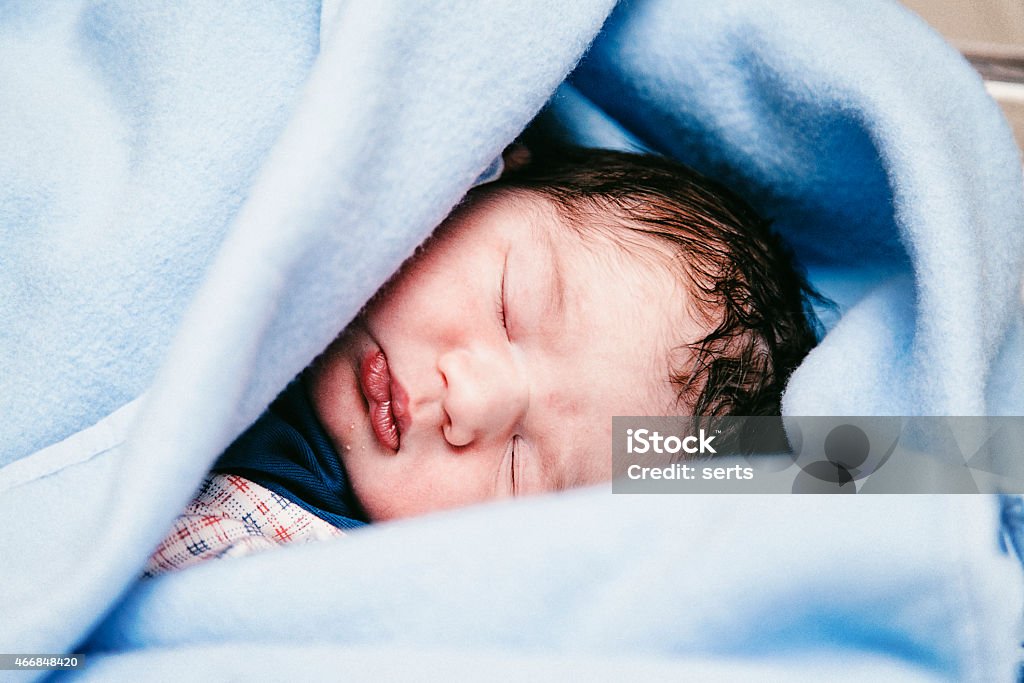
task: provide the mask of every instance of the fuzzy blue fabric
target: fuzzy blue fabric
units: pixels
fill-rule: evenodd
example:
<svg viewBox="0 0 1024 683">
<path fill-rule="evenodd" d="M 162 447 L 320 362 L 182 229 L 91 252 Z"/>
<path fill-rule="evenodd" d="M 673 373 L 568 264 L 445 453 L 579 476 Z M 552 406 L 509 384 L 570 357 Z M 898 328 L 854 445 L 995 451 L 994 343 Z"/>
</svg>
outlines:
<svg viewBox="0 0 1024 683">
<path fill-rule="evenodd" d="M 650 496 L 622 498 L 600 490 L 477 508 L 359 531 L 343 540 L 214 564 L 136 585 L 139 570 L 216 457 L 334 337 L 550 99 L 546 116 L 565 139 L 668 153 L 736 187 L 774 220 L 825 290 L 842 303 L 839 319 L 792 379 L 784 400 L 789 414 L 1024 414 L 1024 362 L 1020 291 L 1024 234 L 1024 182 L 1009 128 L 967 64 L 922 22 L 890 0 L 665 0 L 485 3 L 331 2 L 81 2 L 6 3 L 0 11 L 0 231 L 0 442 L 1 652 L 61 652 L 83 646 L 98 654 L 93 677 L 165 672 L 173 661 L 286 661 L 249 657 L 256 642 L 350 654 L 365 667 L 412 650 L 421 662 L 457 649 L 470 677 L 497 660 L 553 668 L 614 653 L 660 671 L 740 672 L 752 660 L 776 678 L 834 678 L 836 661 L 886 676 L 1006 679 L 1012 670 L 1020 593 L 1017 571 L 996 545 L 996 501 L 983 497 L 835 499 Z"/>
</svg>

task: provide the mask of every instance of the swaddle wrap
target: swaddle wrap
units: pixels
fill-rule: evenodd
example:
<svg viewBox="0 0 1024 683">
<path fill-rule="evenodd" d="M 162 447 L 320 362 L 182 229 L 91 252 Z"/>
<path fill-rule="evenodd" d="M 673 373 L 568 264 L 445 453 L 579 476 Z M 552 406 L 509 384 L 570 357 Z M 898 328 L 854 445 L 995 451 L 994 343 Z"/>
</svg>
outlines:
<svg viewBox="0 0 1024 683">
<path fill-rule="evenodd" d="M 542 107 L 586 50 L 570 84 L 590 111 L 564 107 L 560 114 L 566 138 L 588 130 L 596 140 L 624 132 L 640 145 L 678 157 L 746 194 L 788 238 L 843 305 L 842 317 L 794 376 L 784 403 L 790 413 L 981 414 L 1024 413 L 1020 286 L 1024 215 L 1020 160 L 1002 116 L 966 63 L 921 22 L 888 0 L 645 0 L 615 4 L 609 1 L 488 3 L 326 2 L 335 20 L 321 25 L 318 2 L 212 3 L 30 3 L 0 10 L 2 91 L 0 334 L 4 417 L 0 479 L 2 569 L 0 651 L 66 652 L 87 638 L 100 673 L 125 676 L 167 662 L 241 663 L 268 639 L 299 654 L 313 643 L 387 664 L 399 649 L 420 662 L 455 648 L 471 671 L 483 675 L 496 650 L 510 662 L 542 664 L 539 653 L 553 653 L 553 673 L 613 651 L 653 667 L 690 664 L 729 673 L 752 658 L 781 677 L 834 678 L 836 661 L 888 676 L 1005 679 L 1012 672 L 1020 591 L 1015 570 L 997 548 L 995 503 L 982 498 L 758 499 L 612 496 L 601 490 L 467 510 L 362 531 L 345 540 L 200 567 L 137 585 L 138 571 L 219 454 L 331 340 Z M 284 657 L 263 670 L 300 677 L 318 670 Z M 133 399 L 139 401 L 91 432 L 80 432 Z M 37 451 L 65 438 L 66 452 Z"/>
</svg>

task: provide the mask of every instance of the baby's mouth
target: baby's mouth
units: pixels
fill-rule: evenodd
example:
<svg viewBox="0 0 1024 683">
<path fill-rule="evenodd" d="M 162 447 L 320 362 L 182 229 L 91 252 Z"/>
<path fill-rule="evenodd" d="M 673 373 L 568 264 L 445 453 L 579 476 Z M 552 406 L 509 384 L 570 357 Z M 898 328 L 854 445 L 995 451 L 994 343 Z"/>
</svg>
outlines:
<svg viewBox="0 0 1024 683">
<path fill-rule="evenodd" d="M 381 445 L 390 450 L 397 452 L 400 441 L 398 427 L 392 407 L 392 381 L 386 357 L 381 350 L 377 349 L 366 354 L 361 363 L 359 380 L 364 396 L 368 403 L 369 419 L 374 433 Z"/>
</svg>

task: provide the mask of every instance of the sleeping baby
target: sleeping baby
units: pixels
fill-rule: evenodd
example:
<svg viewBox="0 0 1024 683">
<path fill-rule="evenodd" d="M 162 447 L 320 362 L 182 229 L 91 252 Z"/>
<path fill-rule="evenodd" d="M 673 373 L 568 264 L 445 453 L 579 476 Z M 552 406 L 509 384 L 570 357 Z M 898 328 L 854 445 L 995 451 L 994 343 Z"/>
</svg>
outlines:
<svg viewBox="0 0 1024 683">
<path fill-rule="evenodd" d="M 612 478 L 611 415 L 779 415 L 782 391 L 791 372 L 816 342 L 818 325 L 809 303 L 814 296 L 785 248 L 760 217 L 729 190 L 672 161 L 659 157 L 597 150 L 563 149 L 526 157 L 521 147 L 500 180 L 473 189 L 437 231 L 375 296 L 329 348 L 280 395 L 263 416 L 227 449 L 195 498 L 152 557 L 146 571 L 151 575 L 211 558 L 240 555 L 284 543 L 327 539 L 357 526 L 495 499 L 595 484 Z"/>
</svg>

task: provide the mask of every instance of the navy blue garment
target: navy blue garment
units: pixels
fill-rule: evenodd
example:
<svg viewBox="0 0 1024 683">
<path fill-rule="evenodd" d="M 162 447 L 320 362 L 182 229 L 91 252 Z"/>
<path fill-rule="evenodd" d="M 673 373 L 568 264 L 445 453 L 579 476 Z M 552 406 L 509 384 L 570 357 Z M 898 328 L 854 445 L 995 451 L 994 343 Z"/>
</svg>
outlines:
<svg viewBox="0 0 1024 683">
<path fill-rule="evenodd" d="M 232 443 L 214 465 L 213 472 L 236 474 L 257 483 L 280 495 L 335 526 L 344 529 L 361 526 L 368 521 L 349 487 L 341 460 L 317 416 L 307 393 L 304 381 L 301 376 L 291 382 L 256 422 Z"/>
</svg>

